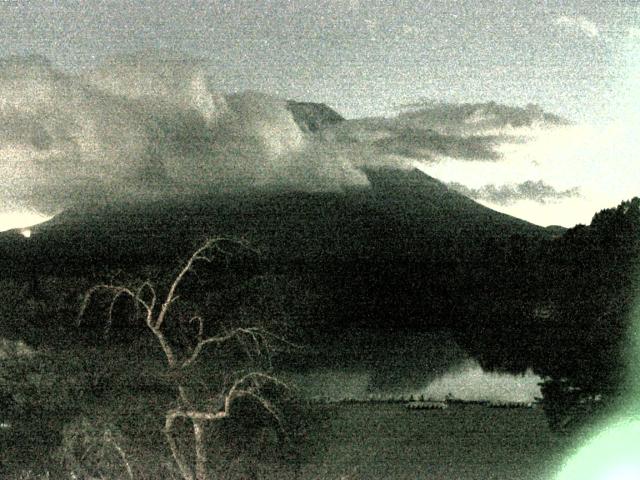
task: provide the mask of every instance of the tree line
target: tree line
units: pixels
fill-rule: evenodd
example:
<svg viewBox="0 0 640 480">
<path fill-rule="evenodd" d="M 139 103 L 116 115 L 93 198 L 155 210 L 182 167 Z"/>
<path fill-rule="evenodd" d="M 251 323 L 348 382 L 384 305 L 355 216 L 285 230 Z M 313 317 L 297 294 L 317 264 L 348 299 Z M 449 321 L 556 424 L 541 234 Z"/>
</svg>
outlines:
<svg viewBox="0 0 640 480">
<path fill-rule="evenodd" d="M 486 254 L 490 261 L 484 263 L 484 270 L 472 273 L 464 283 L 465 298 L 461 298 L 456 307 L 463 324 L 457 331 L 459 340 L 478 358 L 484 367 L 517 373 L 531 368 L 544 379 L 542 391 L 552 427 L 560 428 L 570 424 L 577 424 L 600 406 L 614 405 L 625 392 L 629 356 L 628 345 L 631 329 L 640 327 L 633 324 L 632 309 L 638 293 L 640 238 L 640 199 L 634 198 L 615 207 L 597 212 L 589 226 L 579 225 L 554 238 L 541 241 L 521 236 L 513 236 L 501 242 L 495 240 L 486 246 Z"/>
</svg>

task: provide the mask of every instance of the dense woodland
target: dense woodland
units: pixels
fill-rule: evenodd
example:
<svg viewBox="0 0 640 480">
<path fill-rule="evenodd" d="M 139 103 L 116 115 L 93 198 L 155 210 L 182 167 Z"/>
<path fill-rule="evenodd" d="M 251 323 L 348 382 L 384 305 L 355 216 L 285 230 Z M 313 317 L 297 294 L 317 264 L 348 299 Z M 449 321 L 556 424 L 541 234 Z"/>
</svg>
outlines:
<svg viewBox="0 0 640 480">
<path fill-rule="evenodd" d="M 567 422 L 566 414 L 578 421 L 584 420 L 598 403 L 604 406 L 615 403 L 624 393 L 629 361 L 634 317 L 632 310 L 637 300 L 640 244 L 640 199 L 635 198 L 614 208 L 597 212 L 589 226 L 578 225 L 556 238 L 540 242 L 517 236 L 489 245 L 488 257 L 493 259 L 465 291 L 471 292 L 472 300 L 460 302 L 464 324 L 458 331 L 461 342 L 477 356 L 485 367 L 515 372 L 530 368 L 544 378 L 543 393 L 551 424 L 559 427 Z"/>
</svg>

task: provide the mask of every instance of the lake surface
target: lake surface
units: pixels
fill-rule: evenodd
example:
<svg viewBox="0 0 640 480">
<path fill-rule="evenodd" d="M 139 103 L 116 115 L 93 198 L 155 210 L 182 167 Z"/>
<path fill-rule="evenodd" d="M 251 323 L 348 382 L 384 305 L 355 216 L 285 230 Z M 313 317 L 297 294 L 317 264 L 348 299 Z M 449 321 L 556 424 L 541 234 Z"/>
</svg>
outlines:
<svg viewBox="0 0 640 480">
<path fill-rule="evenodd" d="M 508 409 L 492 408 L 470 404 L 454 405 L 445 410 L 423 410 L 411 411 L 401 404 L 338 404 L 323 406 L 328 420 L 325 432 L 316 438 L 321 452 L 312 463 L 305 465 L 302 470 L 302 479 L 367 479 L 486 480 L 493 479 L 516 480 L 548 479 L 562 461 L 566 450 L 571 444 L 571 439 L 550 432 L 542 408 L 527 409 L 523 408 Z"/>
</svg>

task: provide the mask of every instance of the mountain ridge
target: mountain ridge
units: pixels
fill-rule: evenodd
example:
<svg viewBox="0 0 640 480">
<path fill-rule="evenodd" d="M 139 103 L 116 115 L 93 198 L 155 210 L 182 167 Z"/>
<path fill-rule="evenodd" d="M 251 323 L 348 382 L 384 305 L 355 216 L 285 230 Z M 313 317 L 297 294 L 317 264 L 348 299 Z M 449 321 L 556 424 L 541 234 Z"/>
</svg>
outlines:
<svg viewBox="0 0 640 480">
<path fill-rule="evenodd" d="M 404 171 L 385 168 L 365 170 L 371 187 L 355 187 L 338 192 L 303 192 L 292 190 L 259 190 L 249 193 L 201 196 L 140 202 L 119 203 L 86 209 L 76 208 L 59 214 L 50 221 L 33 227 L 31 239 L 23 239 L 11 234 L 0 235 L 0 245 L 4 244 L 5 259 L 11 258 L 10 237 L 39 252 L 44 261 L 37 261 L 44 268 L 48 262 L 70 265 L 83 262 L 82 256 L 92 263 L 101 257 L 109 265 L 109 249 L 112 257 L 131 264 L 145 263 L 145 255 L 170 260 L 172 256 L 161 253 L 164 248 L 180 257 L 191 243 L 207 236 L 241 238 L 263 251 L 270 262 L 287 263 L 288 256 L 295 260 L 335 258 L 348 259 L 374 257 L 395 258 L 426 257 L 425 249 L 437 247 L 436 251 L 447 252 L 447 241 L 453 242 L 458 250 L 464 250 L 462 237 L 472 235 L 484 238 L 520 233 L 547 236 L 546 230 L 519 219 L 488 209 L 449 189 L 442 183 L 417 170 Z"/>
</svg>

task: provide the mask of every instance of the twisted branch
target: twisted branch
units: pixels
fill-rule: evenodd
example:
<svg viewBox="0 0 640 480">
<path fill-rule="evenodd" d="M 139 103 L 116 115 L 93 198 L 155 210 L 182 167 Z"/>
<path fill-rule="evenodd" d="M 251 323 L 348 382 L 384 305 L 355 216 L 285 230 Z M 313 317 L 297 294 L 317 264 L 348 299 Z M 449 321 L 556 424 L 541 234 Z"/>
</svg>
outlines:
<svg viewBox="0 0 640 480">
<path fill-rule="evenodd" d="M 276 340 L 294 347 L 297 346 L 271 333 L 256 327 L 240 327 L 214 336 L 205 336 L 204 319 L 198 315 L 191 318 L 190 323 L 197 323 L 196 344 L 186 358 L 179 359 L 162 329 L 172 304 L 180 298 L 176 293 L 185 276 L 193 270 L 195 262 L 202 261 L 209 263 L 214 259 L 213 252 L 226 254 L 219 244 L 226 239 L 216 238 L 209 240 L 194 252 L 172 282 L 168 292 L 158 311 L 156 289 L 150 281 L 143 282 L 135 291 L 129 288 L 112 284 L 100 284 L 89 289 L 85 295 L 80 311 L 78 322 L 79 325 L 92 297 L 99 290 L 105 290 L 113 294 L 108 312 L 107 329 L 111 326 L 116 302 L 122 296 L 130 297 L 136 307 L 136 315 L 143 311 L 146 324 L 158 341 L 165 355 L 170 370 L 186 369 L 197 361 L 206 346 L 212 344 L 220 345 L 233 339 L 249 338 L 259 355 L 264 347 L 269 349 L 271 340 Z M 179 406 L 166 412 L 164 431 L 167 443 L 182 475 L 185 480 L 203 480 L 207 479 L 206 466 L 206 450 L 204 444 L 204 422 L 213 422 L 229 417 L 235 401 L 242 398 L 250 398 L 257 402 L 265 411 L 275 419 L 283 432 L 284 430 L 278 409 L 260 392 L 268 382 L 288 389 L 287 385 L 270 375 L 260 372 L 250 372 L 235 380 L 225 394 L 221 394 L 221 405 L 217 411 L 199 409 L 191 400 L 185 387 L 177 380 Z M 190 467 L 172 434 L 175 422 L 179 417 L 192 421 L 195 443 L 195 470 Z M 251 249 L 241 242 L 236 242 L 244 248 Z"/>
<path fill-rule="evenodd" d="M 175 294 L 176 290 L 187 273 L 193 270 L 194 263 L 198 261 L 203 261 L 207 263 L 211 263 L 215 257 L 205 255 L 205 252 L 212 250 L 225 255 L 227 252 L 221 248 L 220 243 L 229 240 L 221 237 L 207 240 L 203 245 L 194 252 L 185 265 L 180 271 L 172 283 L 155 322 L 155 328 L 161 328 L 172 303 L 173 303 L 179 298 Z M 234 242 L 248 250 L 255 251 L 242 242 Z"/>
</svg>

